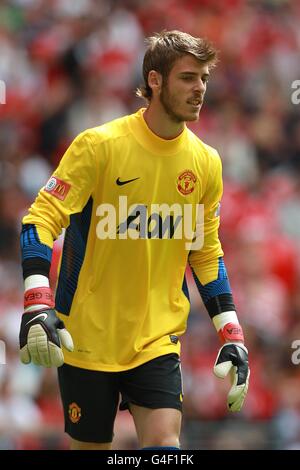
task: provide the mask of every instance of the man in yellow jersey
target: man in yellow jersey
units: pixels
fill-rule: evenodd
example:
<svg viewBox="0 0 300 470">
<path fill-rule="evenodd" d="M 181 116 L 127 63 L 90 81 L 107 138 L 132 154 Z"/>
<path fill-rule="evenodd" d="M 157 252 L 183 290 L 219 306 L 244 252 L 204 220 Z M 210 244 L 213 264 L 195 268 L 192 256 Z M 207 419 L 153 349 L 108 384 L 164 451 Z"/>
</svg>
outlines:
<svg viewBox="0 0 300 470">
<path fill-rule="evenodd" d="M 248 355 L 235 309 L 218 235 L 220 202 L 222 194 L 221 160 L 216 150 L 205 144 L 186 127 L 186 122 L 198 120 L 210 73 L 217 60 L 216 50 L 208 41 L 177 31 L 166 31 L 149 38 L 143 64 L 144 86 L 137 92 L 147 100 L 147 107 L 133 114 L 83 132 L 74 140 L 46 185 L 41 190 L 23 221 L 21 240 L 25 288 L 24 301 L 25 307 L 20 330 L 21 362 L 57 367 L 65 418 L 65 431 L 71 435 L 71 449 L 110 449 L 113 437 L 113 426 L 121 395 L 120 409 L 129 409 L 134 419 L 140 448 L 178 449 L 181 423 L 182 399 L 182 382 L 180 370 L 180 338 L 185 332 L 189 307 L 185 276 L 187 262 L 191 266 L 198 289 L 222 343 L 213 369 L 218 378 L 231 373 L 232 385 L 228 395 L 228 408 L 232 411 L 240 410 L 247 392 L 249 376 Z M 48 282 L 53 242 L 66 228 L 55 299 Z"/>
</svg>

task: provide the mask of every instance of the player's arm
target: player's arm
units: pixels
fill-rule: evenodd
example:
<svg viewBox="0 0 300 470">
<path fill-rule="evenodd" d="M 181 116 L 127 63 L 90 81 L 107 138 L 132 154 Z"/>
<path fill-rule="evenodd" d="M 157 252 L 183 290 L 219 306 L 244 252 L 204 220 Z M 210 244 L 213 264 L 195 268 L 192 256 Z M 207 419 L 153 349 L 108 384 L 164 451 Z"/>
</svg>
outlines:
<svg viewBox="0 0 300 470">
<path fill-rule="evenodd" d="M 79 135 L 73 142 L 61 160 L 60 164 L 51 177 L 45 187 L 41 189 L 35 201 L 30 208 L 28 213 L 23 219 L 21 237 L 22 264 L 25 290 L 24 295 L 24 313 L 22 317 L 20 332 L 20 355 L 22 362 L 26 364 L 30 362 L 48 367 L 63 365 L 64 359 L 61 344 L 69 351 L 73 351 L 73 342 L 62 321 L 58 318 L 54 309 L 54 299 L 49 283 L 49 273 L 51 264 L 53 244 L 63 229 L 69 225 L 71 214 L 81 212 L 95 188 L 97 177 L 97 167 L 95 163 L 95 155 L 93 143 L 89 134 L 86 132 Z"/>
<path fill-rule="evenodd" d="M 222 170 L 220 157 L 216 154 L 212 156 L 211 167 L 206 189 L 202 202 L 204 206 L 204 243 L 202 249 L 189 252 L 189 261 L 196 284 L 205 306 L 223 344 L 218 353 L 213 372 L 219 377 L 223 378 L 231 371 L 232 386 L 228 395 L 228 407 L 230 411 L 239 411 L 243 404 L 248 388 L 249 377 L 248 352 L 244 344 L 244 335 L 238 319 L 226 268 L 223 257 L 223 253 L 218 234 L 220 219 L 220 203 L 223 189 L 222 180 Z"/>
</svg>

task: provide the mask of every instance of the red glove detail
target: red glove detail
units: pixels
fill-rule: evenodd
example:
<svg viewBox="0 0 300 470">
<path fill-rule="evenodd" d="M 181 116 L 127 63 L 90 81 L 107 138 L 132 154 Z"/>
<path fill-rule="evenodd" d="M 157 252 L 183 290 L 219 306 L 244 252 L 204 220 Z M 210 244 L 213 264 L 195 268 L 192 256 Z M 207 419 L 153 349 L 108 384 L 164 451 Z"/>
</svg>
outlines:
<svg viewBox="0 0 300 470">
<path fill-rule="evenodd" d="M 227 323 L 223 328 L 218 331 L 218 334 L 223 344 L 224 343 L 234 341 L 239 341 L 244 342 L 244 337 L 242 328 L 239 324 L 235 323 Z"/>
<path fill-rule="evenodd" d="M 25 308 L 29 306 L 40 304 L 46 305 L 50 308 L 54 308 L 55 305 L 53 295 L 51 288 L 47 287 L 38 287 L 36 288 L 32 288 L 27 290 L 24 294 L 24 306 Z"/>
</svg>

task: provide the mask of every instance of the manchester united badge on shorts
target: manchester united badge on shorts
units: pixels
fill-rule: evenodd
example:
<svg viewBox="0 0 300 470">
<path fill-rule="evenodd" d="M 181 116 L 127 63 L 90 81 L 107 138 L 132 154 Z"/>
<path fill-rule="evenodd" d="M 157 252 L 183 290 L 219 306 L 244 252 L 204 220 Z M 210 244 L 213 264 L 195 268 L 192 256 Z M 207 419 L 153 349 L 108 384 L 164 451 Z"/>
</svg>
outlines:
<svg viewBox="0 0 300 470">
<path fill-rule="evenodd" d="M 184 195 L 187 195 L 193 192 L 195 188 L 195 186 L 197 179 L 195 175 L 192 171 L 187 169 L 180 173 L 177 179 L 177 188 L 180 193 Z"/>
<path fill-rule="evenodd" d="M 74 402 L 72 402 L 69 406 L 69 412 L 68 410 L 69 416 L 69 418 L 73 424 L 78 423 L 81 417 L 81 408 Z"/>
</svg>

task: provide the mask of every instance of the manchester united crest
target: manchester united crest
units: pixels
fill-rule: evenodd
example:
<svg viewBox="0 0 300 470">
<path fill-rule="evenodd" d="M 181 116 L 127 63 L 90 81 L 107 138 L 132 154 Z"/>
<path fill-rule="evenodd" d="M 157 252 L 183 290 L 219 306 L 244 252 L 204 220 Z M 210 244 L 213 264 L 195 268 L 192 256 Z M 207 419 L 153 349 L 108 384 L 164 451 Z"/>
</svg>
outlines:
<svg viewBox="0 0 300 470">
<path fill-rule="evenodd" d="M 69 412 L 68 410 L 69 415 L 69 419 L 70 419 L 72 423 L 78 423 L 81 417 L 81 408 L 74 402 L 69 405 Z"/>
<path fill-rule="evenodd" d="M 177 179 L 177 188 L 180 193 L 184 195 L 187 195 L 193 192 L 195 188 L 195 186 L 197 179 L 194 173 L 190 170 L 185 170 L 181 173 L 180 173 Z"/>
</svg>

